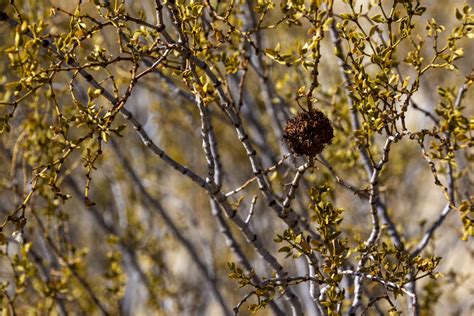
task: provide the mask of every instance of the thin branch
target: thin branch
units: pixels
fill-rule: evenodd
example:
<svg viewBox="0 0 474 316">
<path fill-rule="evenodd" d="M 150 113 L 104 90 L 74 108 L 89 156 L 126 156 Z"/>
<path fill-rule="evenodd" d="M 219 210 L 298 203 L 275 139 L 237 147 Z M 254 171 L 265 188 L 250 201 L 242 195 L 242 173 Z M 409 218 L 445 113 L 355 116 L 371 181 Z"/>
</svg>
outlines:
<svg viewBox="0 0 474 316">
<path fill-rule="evenodd" d="M 452 208 L 448 202 L 441 212 L 437 219 L 427 230 L 423 236 L 422 239 L 417 245 L 414 250 L 411 254 L 414 257 L 420 254 L 427 245 L 437 229 L 440 227 L 452 209 Z"/>
<path fill-rule="evenodd" d="M 320 162 L 321 164 L 327 168 L 338 184 L 350 191 L 356 195 L 363 199 L 369 199 L 369 193 L 364 190 L 362 190 L 353 185 L 339 177 L 337 173 L 329 163 L 322 155 L 320 155 L 320 159 L 316 159 L 316 161 Z"/>
<path fill-rule="evenodd" d="M 245 221 L 245 222 L 247 225 L 250 221 L 254 213 L 254 210 L 257 200 L 258 197 L 256 196 L 255 195 L 252 199 L 250 207 L 249 212 Z"/>
<path fill-rule="evenodd" d="M 114 140 L 112 138 L 111 143 L 112 147 L 121 165 L 127 173 L 140 193 L 143 197 L 146 203 L 152 206 L 152 210 L 158 213 L 172 233 L 175 238 L 179 241 L 190 255 L 197 267 L 208 283 L 214 295 L 225 314 L 230 314 L 224 299 L 218 288 L 216 281 L 199 256 L 194 245 L 183 235 L 177 226 L 165 210 L 159 201 L 152 197 L 147 191 L 138 175 L 134 171 Z"/>
<path fill-rule="evenodd" d="M 258 178 L 254 176 L 248 180 L 243 184 L 237 188 L 225 194 L 226 197 L 228 197 L 237 193 L 243 190 L 254 181 Z M 288 154 L 286 155 L 285 155 L 274 165 L 267 169 L 263 171 L 264 174 L 268 174 L 276 170 L 290 155 Z"/>
<path fill-rule="evenodd" d="M 138 274 L 143 285 L 151 292 L 152 287 L 145 273 L 139 263 L 138 264 L 136 249 L 131 245 L 125 243 L 123 239 L 119 237 L 118 242 L 118 246 L 121 252 L 127 256 L 133 268 Z M 107 233 L 113 235 L 120 236 L 119 232 L 115 228 L 114 226 L 107 224 L 102 215 L 102 211 L 99 210 L 96 206 L 92 205 L 93 206 L 86 207 L 86 209 L 94 218 L 96 224 L 100 227 Z M 67 177 L 65 181 L 78 197 L 83 196 L 83 194 L 79 186 L 75 180 L 71 177 Z M 151 300 L 154 300 L 153 296 Z"/>
<path fill-rule="evenodd" d="M 351 90 L 353 84 L 348 74 L 350 67 L 343 58 L 344 52 L 341 41 L 341 37 L 336 28 L 335 20 L 330 27 L 330 31 L 333 44 L 340 53 L 338 58 L 339 70 L 344 82 L 344 87 L 351 112 L 351 122 L 353 131 L 361 129 L 361 126 L 358 114 L 357 109 L 351 97 L 353 94 Z M 388 232 L 393 242 L 397 247 L 402 248 L 404 247 L 402 239 L 393 222 L 389 216 L 387 207 L 381 198 L 377 199 L 378 210 L 384 223 L 388 228 Z M 373 167 L 369 153 L 365 146 L 361 146 L 360 150 L 362 162 L 370 179 L 373 173 Z"/>
<path fill-rule="evenodd" d="M 73 263 L 69 262 L 68 258 L 63 255 L 60 249 L 57 248 L 50 236 L 47 232 L 47 230 L 41 218 L 37 215 L 35 211 L 31 211 L 34 217 L 38 224 L 42 237 L 46 242 L 49 247 L 54 253 L 56 257 L 61 259 L 61 260 L 66 266 L 74 277 L 79 283 L 84 290 L 87 295 L 91 300 L 93 304 L 97 307 L 102 315 L 110 315 L 110 314 L 107 308 L 100 299 L 99 299 L 89 283 L 84 277 L 80 275 Z"/>
<path fill-rule="evenodd" d="M 299 184 L 299 182 L 301 178 L 308 168 L 309 168 L 313 165 L 313 161 L 309 161 L 311 162 L 306 162 L 306 163 L 297 168 L 296 173 L 293 180 L 290 184 L 290 188 L 287 194 L 285 199 L 282 204 L 284 208 L 284 210 L 283 214 L 287 215 L 285 214 L 289 211 L 291 201 L 295 198 L 295 194 Z"/>
<path fill-rule="evenodd" d="M 380 222 L 379 215 L 377 211 L 377 201 L 379 198 L 378 185 L 379 187 L 378 177 L 383 167 L 388 161 L 389 154 L 392 143 L 397 140 L 400 135 L 396 134 L 395 136 L 389 136 L 386 141 L 383 150 L 382 158 L 381 159 L 374 168 L 374 170 L 370 180 L 371 188 L 369 192 L 369 196 L 370 212 L 372 220 L 372 230 L 368 239 L 365 243 L 366 247 L 366 251 L 362 255 L 357 267 L 357 272 L 360 273 L 364 266 L 368 258 L 370 251 L 375 245 L 380 235 Z M 354 315 L 361 304 L 362 290 L 362 276 L 357 275 L 354 282 L 354 298 L 349 313 L 350 315 Z"/>
<path fill-rule="evenodd" d="M 233 309 L 234 313 L 235 316 L 237 316 L 241 307 L 248 299 L 254 295 L 256 295 L 256 292 L 254 291 L 250 291 L 252 292 L 247 293 L 238 303 Z"/>
<path fill-rule="evenodd" d="M 339 68 L 342 79 L 343 77 L 343 82 L 349 105 L 351 112 L 351 119 L 353 130 L 359 130 L 361 126 L 357 110 L 352 98 L 350 97 L 353 94 L 351 90 L 353 84 L 348 74 L 350 67 L 343 58 L 344 54 L 340 35 L 337 31 L 335 21 L 330 25 L 330 31 L 332 42 L 336 49 L 340 54 L 338 58 Z M 373 170 L 372 164 L 369 155 L 365 146 L 361 146 L 360 149 L 363 164 L 368 174 L 372 174 Z"/>
<path fill-rule="evenodd" d="M 389 291 L 397 290 L 404 293 L 409 296 L 412 300 L 413 305 L 417 302 L 417 298 L 416 294 L 393 282 L 384 280 L 385 279 L 380 278 L 380 277 L 351 270 L 342 270 L 344 271 L 339 271 L 340 274 L 346 275 L 350 275 L 364 279 L 366 279 L 380 283 L 382 285 Z"/>
</svg>

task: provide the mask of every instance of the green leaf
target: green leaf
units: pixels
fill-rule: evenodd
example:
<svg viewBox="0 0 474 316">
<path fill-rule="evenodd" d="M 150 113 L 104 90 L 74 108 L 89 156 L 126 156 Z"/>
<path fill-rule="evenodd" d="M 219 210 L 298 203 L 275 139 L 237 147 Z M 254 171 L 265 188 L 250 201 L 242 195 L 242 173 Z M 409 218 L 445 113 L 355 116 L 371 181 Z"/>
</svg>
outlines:
<svg viewBox="0 0 474 316">
<path fill-rule="evenodd" d="M 7 243 L 7 239 L 5 235 L 1 232 L 0 233 L 0 245 L 5 245 Z"/>
<path fill-rule="evenodd" d="M 455 11 L 455 15 L 457 20 L 462 20 L 463 17 L 463 13 L 462 15 L 461 13 L 457 8 Z"/>
<path fill-rule="evenodd" d="M 370 19 L 373 21 L 379 23 L 385 23 L 385 20 L 381 14 L 378 14 L 374 16 Z"/>
<path fill-rule="evenodd" d="M 296 244 L 300 244 L 302 240 L 302 234 L 299 234 L 294 240 L 294 241 Z"/>
</svg>

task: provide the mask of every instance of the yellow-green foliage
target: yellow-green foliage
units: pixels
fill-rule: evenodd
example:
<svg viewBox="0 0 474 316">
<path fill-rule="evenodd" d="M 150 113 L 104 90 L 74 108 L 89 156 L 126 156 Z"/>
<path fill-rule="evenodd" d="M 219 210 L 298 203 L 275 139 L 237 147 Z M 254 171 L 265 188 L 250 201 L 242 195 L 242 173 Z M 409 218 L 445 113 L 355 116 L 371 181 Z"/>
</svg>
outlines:
<svg viewBox="0 0 474 316">
<path fill-rule="evenodd" d="M 3 315 L 224 315 L 253 313 L 283 315 L 402 314 L 469 314 L 473 260 L 467 255 L 474 232 L 472 180 L 473 147 L 474 17 L 471 4 L 461 1 L 383 0 L 151 0 L 5 1 L 0 2 L 0 308 Z"/>
</svg>

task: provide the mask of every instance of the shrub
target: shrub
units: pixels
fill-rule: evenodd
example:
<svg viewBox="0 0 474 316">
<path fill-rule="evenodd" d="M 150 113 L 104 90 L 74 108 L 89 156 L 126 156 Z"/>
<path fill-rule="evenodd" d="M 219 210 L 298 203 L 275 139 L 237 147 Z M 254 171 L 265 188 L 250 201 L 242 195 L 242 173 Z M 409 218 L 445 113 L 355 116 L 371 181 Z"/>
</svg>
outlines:
<svg viewBox="0 0 474 316">
<path fill-rule="evenodd" d="M 47 314 L 220 315 L 255 313 L 282 315 L 396 314 L 471 313 L 468 282 L 472 265 L 468 241 L 474 235 L 472 184 L 469 167 L 472 162 L 472 104 L 474 16 L 470 5 L 453 2 L 324 0 L 192 1 L 175 0 L 109 1 L 12 1 L 0 1 L 1 56 L 0 89 L 1 178 L 0 191 L 1 309 L 5 315 Z"/>
</svg>

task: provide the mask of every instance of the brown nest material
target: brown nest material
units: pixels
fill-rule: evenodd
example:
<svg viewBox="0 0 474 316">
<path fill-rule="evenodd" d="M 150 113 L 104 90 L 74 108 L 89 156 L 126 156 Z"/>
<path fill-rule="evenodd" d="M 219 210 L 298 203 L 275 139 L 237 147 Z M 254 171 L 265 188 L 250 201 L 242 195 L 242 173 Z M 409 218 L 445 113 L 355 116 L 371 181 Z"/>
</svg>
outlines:
<svg viewBox="0 0 474 316">
<path fill-rule="evenodd" d="M 331 143 L 334 136 L 334 132 L 330 121 L 323 112 L 317 110 L 313 110 L 309 112 L 299 112 L 295 117 L 291 118 L 287 121 L 284 133 L 284 138 L 292 152 L 299 155 L 305 155 L 311 158 L 322 152 L 325 146 Z"/>
</svg>

